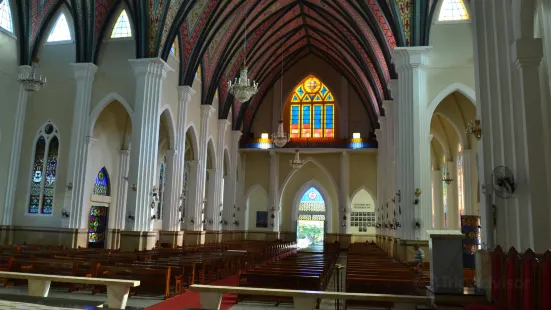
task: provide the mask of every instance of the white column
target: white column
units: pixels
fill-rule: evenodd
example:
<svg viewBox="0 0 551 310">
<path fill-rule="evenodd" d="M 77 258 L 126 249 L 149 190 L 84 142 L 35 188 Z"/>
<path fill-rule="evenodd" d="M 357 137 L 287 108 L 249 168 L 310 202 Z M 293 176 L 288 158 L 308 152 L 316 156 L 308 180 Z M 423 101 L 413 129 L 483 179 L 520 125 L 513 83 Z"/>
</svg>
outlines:
<svg viewBox="0 0 551 310">
<path fill-rule="evenodd" d="M 476 190 L 476 184 L 477 183 L 473 184 L 473 179 L 475 171 L 475 167 L 476 163 L 474 158 L 475 154 L 471 149 L 463 149 L 459 156 L 461 157 L 462 170 L 463 176 L 463 188 L 464 210 L 464 215 L 477 215 L 475 206 L 476 204 L 476 196 L 474 191 Z"/>
<path fill-rule="evenodd" d="M 64 203 L 66 210 L 70 212 L 70 217 L 68 223 L 68 228 L 84 228 L 87 224 L 87 216 L 82 216 L 83 206 L 85 203 L 85 182 L 88 153 L 88 144 L 86 140 L 90 133 L 89 115 L 91 96 L 95 74 L 98 67 L 91 63 L 72 63 L 71 66 L 74 75 L 76 87 L 75 96 L 69 155 L 69 161 L 67 169 L 67 184 L 72 183 L 72 191 L 67 187 L 64 188 L 66 194 Z"/>
<path fill-rule="evenodd" d="M 132 189 L 128 191 L 127 210 L 135 215 L 135 219 L 128 224 L 127 230 L 136 231 L 152 231 L 151 206 L 153 202 L 153 188 L 156 183 L 159 130 L 160 119 L 159 114 L 159 108 L 162 101 L 162 86 L 167 73 L 173 70 L 161 59 L 155 58 L 153 59 L 133 59 L 129 60 L 136 79 L 136 91 L 133 117 L 132 122 L 132 134 L 131 141 L 132 149 L 130 156 L 129 185 Z"/>
<path fill-rule="evenodd" d="M 198 165 L 196 189 L 197 193 L 193 205 L 193 217 L 196 219 L 192 229 L 198 231 L 203 230 L 203 226 L 201 222 L 203 218 L 202 210 L 207 207 L 204 203 L 206 196 L 206 173 L 207 153 L 208 131 L 208 126 L 209 120 L 214 109 L 211 105 L 201 105 L 201 114 L 200 135 L 198 143 Z"/>
<path fill-rule="evenodd" d="M 383 123 L 386 123 L 386 120 L 382 120 L 383 117 L 379 117 L 379 122 L 381 126 L 381 129 L 376 129 L 375 134 L 377 138 L 378 143 L 377 166 L 377 200 L 376 206 L 380 207 L 382 206 L 383 210 L 382 214 L 384 219 L 381 224 L 387 222 L 386 217 L 386 213 L 387 209 L 385 205 L 386 201 L 385 200 L 384 188 L 386 179 L 385 174 L 386 155 L 385 152 L 385 133 L 382 128 L 384 127 Z M 378 233 L 387 234 L 388 230 L 381 226 L 382 227 L 377 229 Z"/>
<path fill-rule="evenodd" d="M 395 125 L 396 127 L 395 121 L 393 104 L 393 100 L 385 100 L 383 103 L 386 121 L 385 130 L 386 139 L 385 143 L 386 147 L 386 161 L 384 173 L 386 178 L 386 184 L 384 202 L 389 204 L 387 208 L 390 215 L 394 218 L 394 213 L 398 222 L 399 220 L 399 215 L 396 207 L 396 203 L 391 200 L 395 197 L 396 190 L 395 187 L 395 177 L 396 173 L 395 164 L 395 152 L 394 141 Z M 397 80 L 391 80 L 391 89 L 393 96 L 397 96 Z M 391 230 L 388 234 L 392 236 L 396 236 L 396 230 Z"/>
<path fill-rule="evenodd" d="M 130 151 L 128 150 L 120 150 L 119 171 L 119 177 L 117 187 L 117 199 L 115 208 L 116 208 L 115 218 L 114 229 L 124 229 L 127 216 L 126 211 L 126 207 L 128 187 L 129 160 Z"/>
<path fill-rule="evenodd" d="M 458 197 L 457 174 L 457 165 L 455 161 L 448 161 L 446 164 L 446 171 L 453 180 L 447 187 L 446 200 L 447 204 L 447 229 L 457 229 L 460 227 L 459 220 Z"/>
<path fill-rule="evenodd" d="M 163 196 L 162 211 L 161 217 L 162 221 L 162 231 L 178 231 L 178 213 L 179 201 L 175 206 L 172 201 L 173 197 L 181 194 L 181 189 L 176 188 L 175 179 L 175 164 L 180 155 L 178 150 L 166 150 L 165 154 L 166 160 L 165 173 L 167 178 L 166 185 Z"/>
<path fill-rule="evenodd" d="M 542 39 L 521 38 L 512 43 L 512 58 L 518 72 L 519 84 L 518 90 L 520 99 L 516 106 L 517 110 L 515 122 L 516 133 L 519 137 L 521 148 L 525 150 L 521 153 L 517 148 L 517 180 L 522 182 L 518 187 L 519 204 L 525 207 L 525 212 L 518 212 L 519 233 L 520 249 L 532 248 L 536 251 L 543 251 L 547 249 L 551 238 L 551 213 L 549 209 L 550 201 L 550 195 L 547 191 L 551 188 L 549 177 L 545 172 L 548 161 L 542 148 L 549 143 L 549 136 L 544 135 L 543 114 L 543 105 L 549 105 L 542 100 L 539 70 L 543 54 Z"/>
<path fill-rule="evenodd" d="M 232 224 L 235 220 L 233 214 L 237 212 L 237 208 L 233 208 L 239 206 L 242 214 L 245 212 L 245 206 L 238 203 L 238 200 L 236 196 L 237 190 L 237 175 L 238 163 L 239 143 L 242 133 L 238 130 L 232 130 L 232 136 L 230 158 L 229 179 L 230 184 L 229 187 L 228 199 L 224 201 L 224 218 L 228 223 L 228 225 L 224 225 L 223 229 L 228 230 L 234 230 L 234 225 Z M 242 230 L 244 223 L 245 222 L 241 222 L 239 227 L 235 228 L 238 230 Z M 240 174 L 243 179 L 244 175 Z"/>
<path fill-rule="evenodd" d="M 270 153 L 270 168 L 269 195 L 268 208 L 270 217 L 273 213 L 274 217 L 272 221 L 273 225 L 272 230 L 276 232 L 280 232 L 280 217 L 279 194 L 279 154 L 272 150 L 268 153 Z"/>
<path fill-rule="evenodd" d="M 434 224 L 433 228 L 436 230 L 444 228 L 444 220 L 443 216 L 444 212 L 443 201 L 443 191 L 442 178 L 442 174 L 441 170 L 433 170 L 432 173 L 433 198 L 434 216 Z M 432 223 L 429 224 L 432 225 Z"/>
<path fill-rule="evenodd" d="M 225 140 L 227 127 L 231 125 L 229 121 L 225 119 L 218 119 L 218 137 L 217 141 L 216 158 L 216 167 L 214 190 L 214 197 L 213 206 L 214 210 L 213 215 L 213 222 L 214 220 L 213 229 L 216 230 L 220 230 L 221 226 L 220 222 L 222 218 L 219 212 L 223 212 L 223 204 L 222 206 L 223 198 L 223 192 L 224 164 L 224 149 L 226 142 Z"/>
<path fill-rule="evenodd" d="M 398 126 L 399 134 L 396 142 L 397 152 L 396 164 L 397 174 L 397 187 L 400 192 L 400 198 L 401 216 L 399 221 L 402 226 L 399 230 L 400 238 L 406 240 L 428 240 L 427 229 L 431 227 L 424 222 L 431 217 L 432 204 L 430 166 L 430 141 L 429 137 L 430 129 L 430 120 L 427 115 L 426 82 L 426 73 L 431 47 L 409 47 L 407 48 L 395 48 L 393 57 L 398 73 L 398 95 L 395 99 L 397 109 L 396 114 L 400 116 Z M 418 205 L 414 205 L 416 189 L 422 190 Z M 415 229 L 413 224 L 416 219 L 422 220 L 423 224 L 420 229 Z"/>
<path fill-rule="evenodd" d="M 169 181 L 167 184 L 168 191 L 168 183 L 171 183 L 170 192 L 165 194 L 168 200 L 163 209 L 163 230 L 172 231 L 176 231 L 180 230 L 179 220 L 181 217 L 179 210 L 181 203 L 181 196 L 183 192 L 183 182 L 185 166 L 185 157 L 186 129 L 187 107 L 195 92 L 190 86 L 178 86 L 178 111 L 176 125 L 174 155 L 171 168 L 168 173 Z"/>
<path fill-rule="evenodd" d="M 197 187 L 199 176 L 199 161 L 195 160 L 185 162 L 188 166 L 188 184 L 186 202 L 184 214 L 185 220 L 185 225 L 186 230 L 196 230 L 196 226 L 198 226 L 202 220 L 200 208 L 197 213 L 197 207 L 198 195 Z"/>
<path fill-rule="evenodd" d="M 345 234 L 347 230 L 350 219 L 349 213 L 351 208 L 349 194 L 350 196 L 350 187 L 349 183 L 350 179 L 350 154 L 346 151 L 342 151 L 340 159 L 340 171 L 341 169 L 340 178 L 340 202 L 338 211 L 339 219 L 336 225 L 339 225 L 338 230 L 341 234 Z M 346 220 L 343 220 L 343 216 L 347 216 Z M 344 223 L 345 227 L 342 227 Z"/>
<path fill-rule="evenodd" d="M 205 188 L 207 200 L 205 208 L 204 217 L 205 221 L 204 230 L 216 230 L 217 224 L 215 221 L 215 215 L 218 211 L 215 203 L 217 194 L 215 189 L 216 185 L 216 181 L 217 169 L 207 169 L 206 172 Z"/>
<path fill-rule="evenodd" d="M 19 171 L 19 165 L 22 140 L 24 129 L 26 110 L 28 99 L 28 94 L 20 84 L 18 100 L 16 107 L 14 126 L 14 134 L 11 146 L 10 161 L 9 161 L 7 182 L 3 208 L 2 225 L 6 226 L 12 224 L 15 196 Z M 24 65 L 26 66 L 19 66 L 19 71 L 22 73 L 27 73 L 31 70 L 30 66 Z"/>
</svg>

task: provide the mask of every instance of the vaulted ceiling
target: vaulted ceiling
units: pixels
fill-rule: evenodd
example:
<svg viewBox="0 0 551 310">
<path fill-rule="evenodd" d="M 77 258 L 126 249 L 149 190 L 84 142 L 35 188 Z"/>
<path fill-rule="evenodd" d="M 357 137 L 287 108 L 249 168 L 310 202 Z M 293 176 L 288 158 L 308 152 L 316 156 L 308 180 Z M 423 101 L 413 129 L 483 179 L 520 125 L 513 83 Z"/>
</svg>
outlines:
<svg viewBox="0 0 551 310">
<path fill-rule="evenodd" d="M 211 104 L 217 89 L 219 93 L 219 118 L 226 118 L 232 109 L 234 129 L 249 130 L 263 98 L 280 76 L 282 57 L 285 71 L 306 56 L 313 54 L 322 59 L 345 77 L 358 94 L 373 124 L 377 123 L 378 116 L 384 113 L 382 106 L 383 100 L 390 99 L 387 83 L 397 75 L 391 62 L 391 51 L 398 46 L 427 45 L 431 20 L 439 0 L 205 0 L 17 0 L 18 22 L 16 26 L 20 34 L 20 64 L 29 64 L 38 51 L 41 38 L 52 18 L 63 3 L 68 6 L 74 21 L 77 62 L 97 62 L 102 41 L 122 7 L 126 8 L 132 20 L 136 42 L 136 58 L 162 57 L 167 60 L 173 40 L 177 38 L 180 52 L 180 85 L 191 85 L 198 66 L 202 68 L 202 104 Z M 227 81 L 234 79 L 243 63 L 246 50 L 247 62 L 250 66 L 249 77 L 260 83 L 259 93 L 246 103 L 241 104 L 228 94 Z"/>
</svg>

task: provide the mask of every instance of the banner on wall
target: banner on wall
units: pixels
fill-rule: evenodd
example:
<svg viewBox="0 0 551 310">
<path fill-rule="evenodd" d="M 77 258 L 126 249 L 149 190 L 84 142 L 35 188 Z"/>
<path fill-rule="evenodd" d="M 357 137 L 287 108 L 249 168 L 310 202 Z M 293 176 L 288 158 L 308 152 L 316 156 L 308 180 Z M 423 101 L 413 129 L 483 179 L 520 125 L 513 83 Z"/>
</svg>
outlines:
<svg viewBox="0 0 551 310">
<path fill-rule="evenodd" d="M 268 226 L 268 212 L 266 211 L 257 211 L 256 218 L 256 227 L 259 228 L 267 228 Z"/>
<path fill-rule="evenodd" d="M 468 215 L 461 215 L 461 230 L 465 237 L 463 240 L 463 258 L 464 268 L 475 269 L 475 251 L 479 248 L 480 244 L 480 231 L 479 227 L 480 223 L 480 216 Z"/>
<path fill-rule="evenodd" d="M 355 209 L 371 209 L 373 208 L 372 204 L 366 203 L 355 203 L 351 206 Z"/>
</svg>

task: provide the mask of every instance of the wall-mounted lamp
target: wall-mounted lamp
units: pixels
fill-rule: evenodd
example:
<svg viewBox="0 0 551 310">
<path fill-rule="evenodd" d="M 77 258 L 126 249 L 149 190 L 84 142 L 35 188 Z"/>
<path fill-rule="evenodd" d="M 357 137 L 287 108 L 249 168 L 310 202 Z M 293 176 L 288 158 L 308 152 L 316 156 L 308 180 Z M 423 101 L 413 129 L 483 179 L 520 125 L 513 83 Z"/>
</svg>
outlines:
<svg viewBox="0 0 551 310">
<path fill-rule="evenodd" d="M 67 185 L 67 189 L 71 191 L 73 188 L 73 183 L 71 182 L 70 181 Z"/>
<path fill-rule="evenodd" d="M 158 220 L 157 215 L 153 215 L 152 217 L 151 215 L 151 220 L 156 220 L 157 218 Z"/>
<path fill-rule="evenodd" d="M 138 191 L 137 190 L 137 185 L 136 184 L 132 184 L 132 187 L 131 187 L 134 192 Z"/>
<path fill-rule="evenodd" d="M 70 213 L 65 209 L 63 207 L 62 211 L 61 216 L 62 214 L 62 218 L 68 218 L 70 217 Z"/>
<path fill-rule="evenodd" d="M 442 178 L 442 182 L 443 181 L 447 184 L 449 185 L 450 183 L 454 181 L 454 180 L 450 175 L 448 172 L 445 177 Z"/>
<path fill-rule="evenodd" d="M 127 215 L 128 220 L 133 221 L 135 220 L 135 217 L 133 213 L 128 213 L 128 217 Z"/>
<path fill-rule="evenodd" d="M 236 226 L 239 226 L 239 221 L 235 221 L 232 223 Z"/>
<path fill-rule="evenodd" d="M 465 132 L 466 134 L 475 136 L 476 139 L 479 140 L 481 139 L 481 125 L 480 120 L 471 120 L 467 125 Z"/>
<path fill-rule="evenodd" d="M 184 223 L 185 221 L 185 217 L 181 217 L 178 221 L 180 222 L 178 223 Z"/>
<path fill-rule="evenodd" d="M 396 193 L 396 195 L 398 202 L 401 202 L 401 192 L 399 189 Z"/>
<path fill-rule="evenodd" d="M 193 218 L 190 220 L 191 225 L 192 224 L 196 223 L 195 222 Z"/>
<path fill-rule="evenodd" d="M 417 197 L 419 197 L 421 195 L 422 191 L 418 188 L 416 188 L 415 195 Z"/>
</svg>

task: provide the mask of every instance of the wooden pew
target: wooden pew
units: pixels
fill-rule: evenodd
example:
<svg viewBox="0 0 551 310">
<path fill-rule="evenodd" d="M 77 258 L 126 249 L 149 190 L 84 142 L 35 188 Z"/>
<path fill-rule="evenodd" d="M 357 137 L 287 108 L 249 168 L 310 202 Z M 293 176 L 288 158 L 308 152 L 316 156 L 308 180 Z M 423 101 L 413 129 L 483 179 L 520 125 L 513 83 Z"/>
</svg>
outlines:
<svg viewBox="0 0 551 310">
<path fill-rule="evenodd" d="M 98 271 L 98 279 L 119 279 L 124 280 L 135 279 L 141 282 L 141 286 L 133 288 L 133 293 L 141 292 L 142 293 L 153 294 L 157 293 L 163 295 L 165 299 L 170 297 L 170 287 L 171 267 L 161 268 L 134 268 L 105 266 L 101 266 Z M 101 292 L 103 287 L 101 285 L 94 289 L 94 293 Z"/>
</svg>

